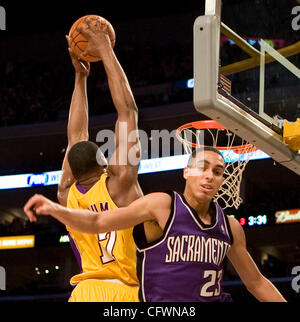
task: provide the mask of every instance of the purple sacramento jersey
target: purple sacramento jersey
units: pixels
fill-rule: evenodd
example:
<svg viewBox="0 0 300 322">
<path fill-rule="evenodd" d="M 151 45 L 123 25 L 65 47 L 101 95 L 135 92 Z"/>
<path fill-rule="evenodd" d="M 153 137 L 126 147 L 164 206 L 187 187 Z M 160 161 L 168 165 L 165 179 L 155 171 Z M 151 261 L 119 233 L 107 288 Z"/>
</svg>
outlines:
<svg viewBox="0 0 300 322">
<path fill-rule="evenodd" d="M 188 205 L 184 196 L 172 191 L 172 206 L 170 215 L 161 238 L 151 243 L 147 243 L 143 224 L 136 226 L 133 233 L 137 249 L 137 269 L 140 285 L 139 297 L 141 301 L 152 302 L 198 302 L 227 301 L 231 300 L 230 295 L 222 292 L 223 268 L 223 261 L 233 241 L 229 223 L 227 217 L 216 203 L 212 202 L 210 206 L 213 211 L 212 223 L 208 225 L 202 222 L 195 210 Z"/>
</svg>

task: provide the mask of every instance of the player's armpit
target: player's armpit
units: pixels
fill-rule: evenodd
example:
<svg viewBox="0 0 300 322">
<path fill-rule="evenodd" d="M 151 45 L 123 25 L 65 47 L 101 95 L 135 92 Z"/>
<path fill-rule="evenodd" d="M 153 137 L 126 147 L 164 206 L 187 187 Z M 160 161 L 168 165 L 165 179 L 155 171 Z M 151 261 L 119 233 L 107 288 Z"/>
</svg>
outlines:
<svg viewBox="0 0 300 322">
<path fill-rule="evenodd" d="M 69 190 L 72 185 L 75 181 L 75 179 L 72 173 L 71 169 L 67 160 L 67 155 L 68 149 L 67 151 L 63 162 L 62 169 L 62 173 L 59 184 L 58 183 L 57 197 L 60 204 L 64 206 L 67 206 L 67 201 Z"/>
</svg>

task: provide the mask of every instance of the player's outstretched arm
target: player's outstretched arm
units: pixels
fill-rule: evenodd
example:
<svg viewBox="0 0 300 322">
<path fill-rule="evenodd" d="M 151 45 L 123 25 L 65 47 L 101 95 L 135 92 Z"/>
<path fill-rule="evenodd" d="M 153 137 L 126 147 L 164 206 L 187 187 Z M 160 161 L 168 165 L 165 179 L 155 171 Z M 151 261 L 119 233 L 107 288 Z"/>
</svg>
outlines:
<svg viewBox="0 0 300 322">
<path fill-rule="evenodd" d="M 68 161 L 67 156 L 70 149 L 75 143 L 88 140 L 88 104 L 86 84 L 90 70 L 90 66 L 88 62 L 84 62 L 73 54 L 69 46 L 69 51 L 71 59 L 75 72 L 75 83 L 70 106 L 68 124 L 67 130 L 68 144 L 62 166 L 62 174 L 58 188 L 57 196 L 59 201 L 62 205 L 66 206 L 67 202 L 67 197 L 70 186 L 74 183 L 75 180 L 71 171 Z M 69 37 L 66 36 L 68 43 L 69 45 Z"/>
<path fill-rule="evenodd" d="M 262 275 L 257 266 L 248 252 L 246 248 L 246 241 L 244 232 L 238 221 L 232 217 L 228 217 L 230 224 L 233 236 L 234 242 L 232 246 L 227 255 L 229 259 L 245 285 L 248 291 L 258 300 L 262 302 L 287 302 L 275 286 L 266 278 Z"/>
<path fill-rule="evenodd" d="M 162 193 L 153 193 L 138 199 L 126 207 L 106 211 L 97 213 L 88 210 L 78 209 L 69 209 L 54 202 L 41 195 L 37 194 L 30 198 L 24 206 L 24 211 L 31 222 L 37 221 L 37 215 L 50 215 L 69 227 L 74 230 L 84 233 L 102 233 L 110 231 L 121 230 L 131 227 L 148 220 L 156 220 L 160 224 L 167 219 L 161 217 L 161 213 L 162 209 L 165 213 L 169 213 L 170 207 L 170 199 L 169 195 Z M 154 203 L 157 207 L 152 207 Z"/>
</svg>

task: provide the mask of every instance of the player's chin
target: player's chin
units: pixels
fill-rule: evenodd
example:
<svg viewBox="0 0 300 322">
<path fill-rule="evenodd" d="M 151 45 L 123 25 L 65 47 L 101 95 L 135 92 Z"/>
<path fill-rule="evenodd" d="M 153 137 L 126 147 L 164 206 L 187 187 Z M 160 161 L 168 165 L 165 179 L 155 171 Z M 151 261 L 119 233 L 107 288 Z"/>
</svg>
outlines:
<svg viewBox="0 0 300 322">
<path fill-rule="evenodd" d="M 214 197 L 215 193 L 215 191 L 213 190 L 208 191 L 208 190 L 199 189 L 197 192 L 197 196 L 196 196 L 198 200 L 209 201 Z"/>
</svg>

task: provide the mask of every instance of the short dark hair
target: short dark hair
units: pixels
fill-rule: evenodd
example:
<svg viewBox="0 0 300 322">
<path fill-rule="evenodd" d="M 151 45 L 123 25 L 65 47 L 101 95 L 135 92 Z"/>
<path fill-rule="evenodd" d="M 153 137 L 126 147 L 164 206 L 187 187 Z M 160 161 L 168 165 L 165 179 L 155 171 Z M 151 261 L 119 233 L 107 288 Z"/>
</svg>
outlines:
<svg viewBox="0 0 300 322">
<path fill-rule="evenodd" d="M 224 158 L 222 154 L 219 150 L 214 147 L 210 146 L 203 146 L 205 147 L 196 148 L 191 154 L 189 158 L 187 166 L 191 166 L 194 161 L 195 160 L 197 155 L 199 152 L 210 151 L 214 152 L 220 155 L 225 163 L 225 162 Z"/>
<path fill-rule="evenodd" d="M 99 165 L 96 157 L 98 148 L 99 148 L 96 144 L 90 141 L 82 141 L 77 143 L 72 146 L 68 153 L 68 161 L 72 172 L 76 180 L 78 180 L 84 175 L 92 172 L 98 169 Z"/>
</svg>

